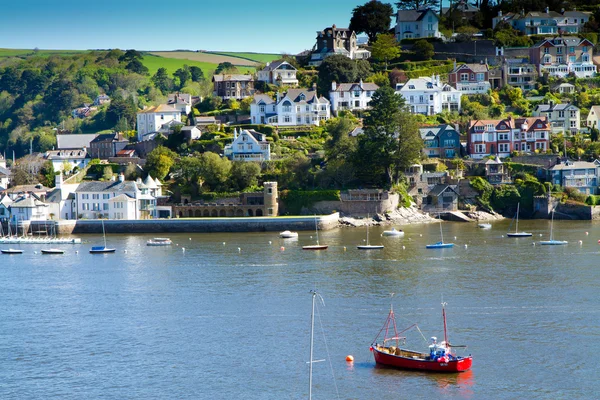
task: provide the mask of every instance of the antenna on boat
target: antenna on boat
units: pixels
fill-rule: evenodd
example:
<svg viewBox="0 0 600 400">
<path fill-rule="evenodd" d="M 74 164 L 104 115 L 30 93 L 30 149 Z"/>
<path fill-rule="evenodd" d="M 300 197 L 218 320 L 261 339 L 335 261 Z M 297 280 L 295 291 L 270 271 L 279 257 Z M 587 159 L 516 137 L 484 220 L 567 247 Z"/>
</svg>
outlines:
<svg viewBox="0 0 600 400">
<path fill-rule="evenodd" d="M 441 301 L 443 318 L 444 334 L 444 340 L 446 344 L 447 346 L 448 344 L 447 329 L 446 316 L 445 311 L 445 307 L 447 304 L 447 303 L 443 301 L 443 294 L 442 297 L 442 303 Z"/>
</svg>

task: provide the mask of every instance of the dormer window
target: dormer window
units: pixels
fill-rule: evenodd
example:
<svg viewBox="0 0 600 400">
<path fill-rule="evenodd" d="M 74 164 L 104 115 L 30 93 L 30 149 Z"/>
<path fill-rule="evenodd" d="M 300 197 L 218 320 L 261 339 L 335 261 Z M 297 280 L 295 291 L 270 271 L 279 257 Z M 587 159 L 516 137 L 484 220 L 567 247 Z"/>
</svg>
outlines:
<svg viewBox="0 0 600 400">
<path fill-rule="evenodd" d="M 306 100 L 305 99 L 305 97 L 304 93 L 302 93 L 299 95 L 299 99 L 302 101 Z"/>
<path fill-rule="evenodd" d="M 409 89 L 410 89 L 414 90 L 415 88 L 415 86 L 413 85 L 409 85 Z"/>
<path fill-rule="evenodd" d="M 432 89 L 433 88 L 433 84 L 429 82 L 427 84 L 427 88 L 430 89 Z"/>
</svg>

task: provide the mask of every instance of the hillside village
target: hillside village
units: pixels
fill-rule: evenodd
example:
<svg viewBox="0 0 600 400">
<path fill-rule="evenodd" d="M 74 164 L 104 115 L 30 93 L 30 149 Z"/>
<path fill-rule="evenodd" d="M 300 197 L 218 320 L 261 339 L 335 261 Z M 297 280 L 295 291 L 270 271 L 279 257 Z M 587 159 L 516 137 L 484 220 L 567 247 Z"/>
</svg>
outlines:
<svg viewBox="0 0 600 400">
<path fill-rule="evenodd" d="M 0 140 L 4 156 L 0 156 L 0 219 L 14 222 L 107 218 L 132 219 L 262 216 L 334 211 L 314 204 L 330 202 L 374 201 L 360 212 L 340 204 L 335 209 L 356 214 L 383 212 L 380 201 L 393 193 L 398 207 L 414 205 L 424 212 L 473 211 L 512 213 L 519 203 L 526 216 L 548 217 L 548 203 L 600 206 L 600 56 L 598 42 L 600 7 L 569 3 L 573 8 L 527 9 L 525 1 L 492 5 L 459 1 L 444 9 L 437 1 L 416 2 L 404 1 L 394 6 L 374 0 L 356 8 L 350 21 L 336 21 L 305 40 L 308 50 L 296 55 L 284 55 L 258 66 L 254 73 L 245 73 L 230 63 L 220 63 L 211 77 L 197 67 L 180 68 L 171 77 L 163 67 L 151 76 L 143 63 L 143 55 L 134 49 L 43 60 L 35 56 L 0 64 Z M 63 64 L 84 62 L 96 69 L 72 82 L 48 77 Z"/>
</svg>

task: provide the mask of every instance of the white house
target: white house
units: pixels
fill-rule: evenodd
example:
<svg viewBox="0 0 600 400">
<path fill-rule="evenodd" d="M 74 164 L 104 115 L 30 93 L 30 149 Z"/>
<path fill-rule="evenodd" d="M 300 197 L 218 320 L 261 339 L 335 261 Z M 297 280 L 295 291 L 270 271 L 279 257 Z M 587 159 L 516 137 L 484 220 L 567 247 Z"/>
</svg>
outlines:
<svg viewBox="0 0 600 400">
<path fill-rule="evenodd" d="M 594 128 L 599 129 L 600 129 L 600 106 L 591 106 L 590 110 L 587 117 L 586 124 L 588 128 L 596 127 Z"/>
<path fill-rule="evenodd" d="M 539 104 L 532 113 L 534 117 L 545 116 L 549 118 L 553 133 L 558 133 L 562 132 L 576 134 L 580 128 L 580 109 L 573 104 L 565 103 L 551 105 L 547 104 Z"/>
<path fill-rule="evenodd" d="M 80 149 L 64 150 L 52 150 L 45 152 L 44 158 L 52 162 L 54 171 L 59 171 L 70 172 L 76 167 L 81 170 L 86 167 L 91 159 L 85 147 Z M 70 165 L 69 171 L 64 171 L 65 164 Z"/>
<path fill-rule="evenodd" d="M 24 221 L 47 221 L 49 214 L 49 206 L 40 200 L 37 196 L 30 194 L 24 194 L 14 200 L 10 206 L 10 216 L 12 223 L 17 224 Z"/>
<path fill-rule="evenodd" d="M 225 146 L 224 151 L 224 155 L 233 161 L 267 161 L 271 159 L 270 152 L 270 144 L 266 139 L 265 135 L 251 129 L 249 130 L 241 130 L 238 135 L 237 129 L 234 129 L 234 139 L 232 143 Z"/>
<path fill-rule="evenodd" d="M 67 184 L 63 183 L 62 174 L 55 175 L 55 188 L 47 193 L 46 199 L 46 203 L 49 207 L 49 219 L 56 220 L 71 220 L 76 219 L 76 209 L 75 192 L 79 184 Z"/>
<path fill-rule="evenodd" d="M 330 119 L 330 101 L 321 96 L 319 98 L 315 86 L 311 89 L 289 89 L 283 94 L 277 92 L 276 101 L 266 95 L 255 95 L 251 107 L 251 118 L 253 124 L 267 124 L 281 126 L 319 125 L 323 121 Z"/>
<path fill-rule="evenodd" d="M 346 110 L 355 111 L 362 110 L 366 110 L 373 94 L 380 87 L 374 83 L 363 83 L 362 80 L 358 83 L 348 83 L 338 84 L 334 81 L 332 84 L 331 90 L 329 93 L 329 98 L 331 103 L 332 111 L 336 116 L 339 111 Z"/>
<path fill-rule="evenodd" d="M 10 171 L 6 168 L 6 162 L 3 156 L 1 154 L 0 156 L 0 188 L 5 189 L 7 188 L 10 183 L 10 179 L 11 175 Z"/>
<path fill-rule="evenodd" d="M 200 139 L 202 133 L 200 129 L 196 126 L 185 126 L 181 128 L 181 132 L 186 140 L 195 140 Z"/>
<path fill-rule="evenodd" d="M 182 115 L 187 115 L 191 112 L 192 108 L 192 104 L 193 102 L 191 94 L 179 93 L 173 93 L 168 95 L 167 105 L 174 108 L 179 110 Z"/>
<path fill-rule="evenodd" d="M 457 112 L 461 112 L 461 97 L 462 93 L 448 84 L 442 83 L 439 76 L 414 78 L 403 84 L 397 84 L 396 89 L 396 93 L 402 95 L 411 113 L 429 115 L 434 115 L 444 111 Z"/>
<path fill-rule="evenodd" d="M 5 195 L 0 195 L 0 222 L 3 221 L 8 221 L 10 217 L 10 206 L 13 202 L 13 200 L 8 195 L 4 194 Z"/>
<path fill-rule="evenodd" d="M 424 9 L 420 10 L 398 10 L 396 17 L 396 21 L 395 34 L 398 41 L 404 39 L 427 38 L 439 38 L 442 36 L 439 30 L 439 19 L 436 13 L 430 9 Z"/>
<path fill-rule="evenodd" d="M 148 134 L 161 131 L 164 125 L 169 126 L 169 123 L 174 122 L 181 123 L 181 111 L 168 105 L 163 105 L 165 104 L 147 108 L 137 113 L 137 127 L 138 141 L 148 140 Z"/>
<path fill-rule="evenodd" d="M 156 199 L 149 193 L 150 189 L 141 182 L 125 181 L 124 177 L 121 173 L 117 181 L 108 181 L 104 182 L 94 181 L 90 181 L 82 182 L 75 191 L 76 200 L 77 218 L 94 219 L 99 218 L 122 219 L 147 219 L 155 217 L 156 203 Z M 134 200 L 132 201 L 128 200 L 119 201 L 111 200 L 122 195 Z M 135 201 L 135 206 L 131 211 L 131 206 Z"/>
<path fill-rule="evenodd" d="M 270 62 L 272 63 L 267 62 L 265 67 L 260 71 L 258 71 L 258 81 L 260 81 L 280 86 L 283 85 L 290 85 L 294 86 L 299 84 L 296 76 L 297 70 L 294 66 L 283 60 Z"/>
</svg>

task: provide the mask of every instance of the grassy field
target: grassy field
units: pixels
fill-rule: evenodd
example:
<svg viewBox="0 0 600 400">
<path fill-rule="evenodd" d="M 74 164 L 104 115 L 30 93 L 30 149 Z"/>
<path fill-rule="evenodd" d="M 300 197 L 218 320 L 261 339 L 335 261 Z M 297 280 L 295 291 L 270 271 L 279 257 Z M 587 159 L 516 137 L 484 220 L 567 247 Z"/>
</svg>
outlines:
<svg viewBox="0 0 600 400">
<path fill-rule="evenodd" d="M 169 58 L 183 59 L 215 64 L 216 65 L 223 62 L 229 62 L 234 65 L 239 66 L 253 66 L 257 64 L 257 62 L 235 57 L 203 52 L 181 51 L 175 51 L 171 52 L 151 52 L 150 54 L 162 57 Z"/>
<path fill-rule="evenodd" d="M 196 61 L 188 59 L 172 58 L 161 57 L 148 54 L 144 56 L 142 63 L 148 68 L 151 75 L 155 74 L 158 69 L 162 67 L 167 69 L 167 70 L 170 75 L 185 64 L 189 66 L 197 66 L 201 68 L 206 76 L 212 75 L 218 64 Z M 255 69 L 251 67 L 237 67 L 240 73 L 254 72 Z"/>
<path fill-rule="evenodd" d="M 215 55 L 220 55 L 240 58 L 250 60 L 257 62 L 262 63 L 270 62 L 281 58 L 281 54 L 252 53 L 250 52 L 246 53 L 240 52 L 208 52 Z"/>
<path fill-rule="evenodd" d="M 33 49 L 8 49 L 0 48 L 0 58 L 6 57 L 29 56 L 36 54 L 41 56 L 58 55 L 66 55 L 77 54 L 87 52 L 87 50 L 38 50 L 35 54 Z"/>
</svg>

